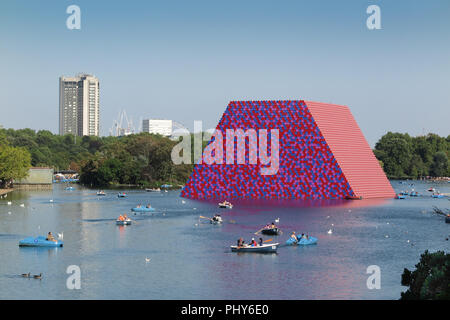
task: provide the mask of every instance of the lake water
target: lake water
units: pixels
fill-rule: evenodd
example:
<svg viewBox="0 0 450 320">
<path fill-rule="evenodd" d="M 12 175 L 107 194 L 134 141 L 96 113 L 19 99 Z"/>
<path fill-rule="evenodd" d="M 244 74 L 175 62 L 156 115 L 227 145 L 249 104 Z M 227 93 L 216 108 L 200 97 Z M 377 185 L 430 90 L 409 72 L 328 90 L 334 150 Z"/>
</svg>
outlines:
<svg viewBox="0 0 450 320">
<path fill-rule="evenodd" d="M 55 185 L 52 191 L 13 192 L 5 199 L 0 199 L 0 299 L 398 299 L 405 288 L 400 285 L 403 268 L 413 268 L 424 251 L 449 250 L 450 224 L 444 224 L 444 218 L 431 213 L 433 204 L 442 208 L 450 208 L 449 199 L 432 199 L 426 189 L 435 185 L 441 192 L 450 193 L 450 183 L 431 183 L 415 181 L 404 184 L 392 180 L 393 187 L 398 191 L 411 188 L 408 183 L 414 183 L 414 188 L 423 196 L 401 200 L 351 201 L 312 203 L 295 201 L 289 202 L 234 202 L 235 206 L 232 210 L 218 209 L 216 203 L 201 202 L 180 198 L 179 191 L 156 193 L 134 190 L 128 190 L 128 198 L 118 199 L 117 191 L 109 190 L 107 197 L 96 197 L 96 190 L 91 190 L 75 185 L 76 191 L 64 191 L 64 185 Z M 284 232 L 280 237 L 264 237 L 284 244 L 291 231 L 304 232 L 319 238 L 318 244 L 310 247 L 280 247 L 277 254 L 233 254 L 229 248 L 241 236 L 248 242 L 257 230 L 276 219 L 280 219 L 279 226 Z M 19 248 L 18 241 L 28 236 L 45 235 L 48 231 L 64 233 L 64 248 Z M 378 265 L 381 269 L 381 290 L 369 290 L 366 285 L 367 277 L 366 270 L 369 265 Z M 68 265 L 78 265 L 81 270 L 81 290 L 69 290 L 66 286 Z M 157 210 L 152 214 L 131 214 L 130 209 L 140 203 L 151 203 Z M 119 227 L 114 223 L 118 215 L 126 212 L 136 221 L 131 226 Z M 211 216 L 220 212 L 226 222 L 220 226 L 212 225 L 198 216 Z M 21 273 L 43 274 L 42 280 L 22 278 Z"/>
</svg>

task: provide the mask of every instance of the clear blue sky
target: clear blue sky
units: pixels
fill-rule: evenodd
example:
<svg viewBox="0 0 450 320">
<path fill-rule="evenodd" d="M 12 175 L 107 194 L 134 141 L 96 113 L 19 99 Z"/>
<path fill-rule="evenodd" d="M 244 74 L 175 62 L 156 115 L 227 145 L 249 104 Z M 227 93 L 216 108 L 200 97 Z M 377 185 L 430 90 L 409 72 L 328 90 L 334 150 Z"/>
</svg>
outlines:
<svg viewBox="0 0 450 320">
<path fill-rule="evenodd" d="M 66 1 L 62 0 L 44 1 L 2 0 L 0 4 L 0 122 L 4 127 L 46 129 L 56 133 L 58 126 L 58 76 L 83 72 L 95 74 L 101 81 L 101 133 L 106 136 L 120 110 L 124 108 L 138 126 L 139 117 L 168 118 L 180 122 L 191 128 L 194 120 L 203 120 L 205 128 L 215 127 L 229 101 L 244 99 L 304 99 L 348 105 L 371 146 L 387 131 L 409 132 L 412 136 L 431 131 L 446 136 L 450 133 L 450 0 L 396 0 L 264 1 L 260 0 L 196 1 Z M 371 3 L 381 6 L 382 30 L 369 31 L 366 27 L 366 9 Z M 66 25 L 66 8 L 73 3 L 81 7 L 81 30 L 67 30 Z"/>
</svg>

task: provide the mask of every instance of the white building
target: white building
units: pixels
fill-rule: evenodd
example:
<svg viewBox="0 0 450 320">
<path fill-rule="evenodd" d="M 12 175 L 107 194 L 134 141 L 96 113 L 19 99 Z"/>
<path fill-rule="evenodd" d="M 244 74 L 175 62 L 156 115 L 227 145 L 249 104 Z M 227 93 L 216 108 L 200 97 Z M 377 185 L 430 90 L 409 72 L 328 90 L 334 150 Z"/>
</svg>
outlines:
<svg viewBox="0 0 450 320">
<path fill-rule="evenodd" d="M 80 74 L 74 77 L 60 77 L 59 84 L 59 133 L 62 135 L 69 133 L 80 136 L 99 136 L 99 80 L 94 76 L 86 74 Z"/>
<path fill-rule="evenodd" d="M 165 136 L 171 136 L 172 134 L 173 121 L 171 120 L 166 120 L 148 119 L 144 119 L 142 125 L 142 131 L 145 132 L 153 134 L 159 134 Z"/>
</svg>

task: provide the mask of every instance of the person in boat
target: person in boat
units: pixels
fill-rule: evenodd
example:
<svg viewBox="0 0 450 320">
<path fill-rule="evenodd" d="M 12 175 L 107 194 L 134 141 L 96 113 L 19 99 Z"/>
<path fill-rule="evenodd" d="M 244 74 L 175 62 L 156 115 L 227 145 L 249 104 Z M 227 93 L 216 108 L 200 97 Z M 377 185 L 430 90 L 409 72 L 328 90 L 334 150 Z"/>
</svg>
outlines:
<svg viewBox="0 0 450 320">
<path fill-rule="evenodd" d="M 57 242 L 57 240 L 56 240 L 51 232 L 48 232 L 46 240 L 49 241 Z"/>
<path fill-rule="evenodd" d="M 127 214 L 124 214 L 123 217 L 124 220 L 127 220 L 128 218 Z"/>
<path fill-rule="evenodd" d="M 274 222 L 272 222 L 272 224 L 270 226 L 271 230 L 272 229 L 276 228 L 276 226 Z"/>
<path fill-rule="evenodd" d="M 261 238 L 259 238 L 259 245 L 262 246 L 263 244 L 263 239 Z"/>
<path fill-rule="evenodd" d="M 255 246 L 257 246 L 257 244 L 254 238 L 252 238 L 250 245 L 254 247 Z"/>
<path fill-rule="evenodd" d="M 146 208 L 151 208 L 151 205 L 149 204 L 147 204 Z"/>
<path fill-rule="evenodd" d="M 298 239 L 296 235 L 295 231 L 293 231 L 290 237 L 291 238 L 296 242 L 298 242 Z"/>
<path fill-rule="evenodd" d="M 124 221 L 125 220 L 124 216 L 120 215 L 118 218 L 119 221 Z"/>
<path fill-rule="evenodd" d="M 244 241 L 242 237 L 238 239 L 237 243 L 237 247 L 243 247 L 244 245 Z"/>
</svg>

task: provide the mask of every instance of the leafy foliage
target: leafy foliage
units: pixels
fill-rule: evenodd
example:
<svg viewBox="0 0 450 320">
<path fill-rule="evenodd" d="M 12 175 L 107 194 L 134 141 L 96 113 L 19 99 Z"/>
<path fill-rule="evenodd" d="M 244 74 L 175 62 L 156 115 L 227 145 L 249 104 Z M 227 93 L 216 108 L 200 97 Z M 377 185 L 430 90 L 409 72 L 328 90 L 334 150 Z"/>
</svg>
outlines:
<svg viewBox="0 0 450 320">
<path fill-rule="evenodd" d="M 3 133 L 3 139 L 12 146 L 28 150 L 31 155 L 31 165 L 36 166 L 46 166 L 53 167 L 56 171 L 71 169 L 81 173 L 80 180 L 83 184 L 95 186 L 105 186 L 111 184 L 142 185 L 157 185 L 162 183 L 179 184 L 184 184 L 192 171 L 192 165 L 173 165 L 171 158 L 171 152 L 174 145 L 179 143 L 162 136 L 144 133 L 122 137 L 105 137 L 85 136 L 81 138 L 70 135 L 55 135 L 48 131 L 44 130 L 36 132 L 30 129 L 12 130 L 0 129 L 0 133 Z"/>
<path fill-rule="evenodd" d="M 417 178 L 425 176 L 430 176 L 437 177 L 450 176 L 449 153 L 450 155 L 450 136 L 446 138 L 433 134 L 429 134 L 426 136 L 412 137 L 406 134 L 388 132 L 377 142 L 374 152 L 376 156 L 382 163 L 386 174 L 391 178 L 405 178 L 403 177 Z"/>
<path fill-rule="evenodd" d="M 416 265 L 416 270 L 412 271 L 405 268 L 402 277 L 401 284 L 404 286 L 409 286 L 409 289 L 401 294 L 401 300 L 450 300 L 450 254 L 440 251 L 433 253 L 426 251 L 421 256 L 420 262 Z"/>
<path fill-rule="evenodd" d="M 6 137 L 4 133 L 0 132 L 0 186 L 3 187 L 9 184 L 12 180 L 25 178 L 28 174 L 28 170 L 31 164 L 31 157 L 28 151 L 23 148 L 10 146 Z"/>
</svg>

